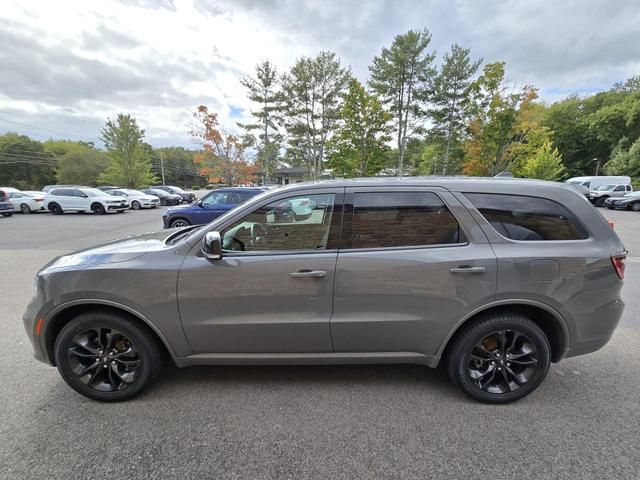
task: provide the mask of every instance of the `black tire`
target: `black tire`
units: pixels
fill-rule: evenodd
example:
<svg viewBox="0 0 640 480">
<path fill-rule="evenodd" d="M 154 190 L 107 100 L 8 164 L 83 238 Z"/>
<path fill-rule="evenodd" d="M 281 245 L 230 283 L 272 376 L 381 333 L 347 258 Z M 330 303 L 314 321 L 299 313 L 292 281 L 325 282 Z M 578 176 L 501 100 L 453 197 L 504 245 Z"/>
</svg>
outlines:
<svg viewBox="0 0 640 480">
<path fill-rule="evenodd" d="M 56 215 L 60 215 L 63 214 L 63 211 L 59 204 L 55 203 L 51 203 L 48 205 L 48 209 L 52 214 Z"/>
<path fill-rule="evenodd" d="M 640 211 L 640 202 L 636 201 L 630 205 L 630 209 L 633 211 L 637 212 Z"/>
<path fill-rule="evenodd" d="M 2 216 L 6 217 L 10 217 L 14 214 L 12 213 L 2 213 Z"/>
<path fill-rule="evenodd" d="M 106 211 L 103 205 L 99 203 L 95 203 L 91 205 L 91 211 L 95 214 L 99 215 L 103 215 L 107 212 Z"/>
<path fill-rule="evenodd" d="M 192 225 L 189 221 L 183 218 L 176 218 L 171 220 L 170 224 L 170 228 L 180 228 Z"/>
<path fill-rule="evenodd" d="M 597 207 L 601 207 L 603 206 L 605 201 L 607 197 L 600 197 L 595 200 L 594 205 Z"/>
<path fill-rule="evenodd" d="M 28 204 L 22 204 L 21 203 L 20 208 L 21 213 L 26 214 L 30 214 L 32 211 Z"/>
<path fill-rule="evenodd" d="M 165 363 L 165 350 L 158 339 L 149 328 L 124 315 L 107 311 L 95 311 L 80 314 L 66 324 L 56 339 L 54 347 L 54 356 L 59 373 L 68 385 L 79 393 L 95 400 L 107 402 L 128 400 L 138 395 L 158 378 Z M 77 339 L 83 339 L 80 344 Z"/>
<path fill-rule="evenodd" d="M 131 204 L 131 208 L 135 210 L 140 210 L 141 208 L 141 204 L 137 201 L 133 201 Z"/>
<path fill-rule="evenodd" d="M 526 396 L 536 389 L 545 378 L 550 364 L 551 352 L 549 342 L 543 331 L 527 317 L 515 312 L 503 312 L 485 316 L 464 327 L 455 336 L 447 352 L 446 364 L 449 376 L 466 393 L 475 399 L 485 403 L 502 404 L 518 400 Z"/>
<path fill-rule="evenodd" d="M 167 206 L 167 204 L 168 204 L 166 199 L 161 199 L 160 201 L 160 205 L 163 206 Z"/>
</svg>

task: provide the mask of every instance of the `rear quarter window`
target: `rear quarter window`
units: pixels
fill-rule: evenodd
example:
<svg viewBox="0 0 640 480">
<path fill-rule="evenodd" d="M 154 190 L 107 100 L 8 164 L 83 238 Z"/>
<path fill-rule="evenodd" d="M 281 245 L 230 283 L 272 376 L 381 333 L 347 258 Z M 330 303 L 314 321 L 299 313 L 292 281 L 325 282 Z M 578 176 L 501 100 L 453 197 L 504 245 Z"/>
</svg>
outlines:
<svg viewBox="0 0 640 480">
<path fill-rule="evenodd" d="M 465 193 L 464 195 L 500 235 L 513 240 L 532 241 L 568 240 L 581 240 L 589 237 L 588 233 L 582 225 L 566 207 L 552 200 L 521 195 L 473 193 Z"/>
</svg>

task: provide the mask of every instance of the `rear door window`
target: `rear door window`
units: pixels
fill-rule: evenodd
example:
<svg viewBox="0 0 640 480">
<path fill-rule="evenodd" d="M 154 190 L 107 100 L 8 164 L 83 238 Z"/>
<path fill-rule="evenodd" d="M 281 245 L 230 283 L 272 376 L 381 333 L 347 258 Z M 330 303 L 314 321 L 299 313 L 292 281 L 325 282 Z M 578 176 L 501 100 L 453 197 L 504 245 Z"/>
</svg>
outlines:
<svg viewBox="0 0 640 480">
<path fill-rule="evenodd" d="M 472 193 L 464 193 L 465 196 L 493 227 L 497 231 L 504 237 L 514 240 L 539 241 L 558 240 L 579 240 L 588 238 L 588 233 L 572 213 L 559 203 L 548 199 L 519 195 Z"/>
<path fill-rule="evenodd" d="M 351 248 L 413 247 L 460 243 L 461 237 L 458 222 L 439 197 L 433 192 L 378 192 L 374 193 L 354 193 Z"/>
</svg>

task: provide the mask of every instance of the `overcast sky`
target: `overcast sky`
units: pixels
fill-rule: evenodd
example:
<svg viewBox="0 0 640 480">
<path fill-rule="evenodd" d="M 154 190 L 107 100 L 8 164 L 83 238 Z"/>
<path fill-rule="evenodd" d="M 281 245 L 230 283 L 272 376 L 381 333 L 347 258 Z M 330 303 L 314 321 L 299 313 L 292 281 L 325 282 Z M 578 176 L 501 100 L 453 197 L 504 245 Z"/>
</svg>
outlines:
<svg viewBox="0 0 640 480">
<path fill-rule="evenodd" d="M 230 130 L 245 117 L 251 107 L 239 82 L 260 60 L 269 59 L 283 72 L 299 56 L 316 54 L 320 50 L 334 50 L 361 81 L 366 81 L 370 60 L 400 32 L 427 27 L 432 33 L 432 46 L 440 58 L 453 42 L 471 48 L 472 55 L 487 62 L 506 61 L 508 78 L 516 83 L 537 85 L 545 102 L 551 102 L 571 93 L 589 94 L 607 87 L 640 72 L 640 11 L 637 0 L 490 1 L 472 0 L 361 1 L 227 0 L 77 0 L 2 0 L 0 11 L 0 132 L 17 131 L 41 140 L 51 137 L 98 141 L 100 129 L 107 117 L 122 112 L 132 113 L 146 132 L 147 141 L 155 146 L 179 145 L 196 147 L 189 134 L 191 115 L 197 105 L 205 104 L 218 113 L 223 124 Z"/>
</svg>

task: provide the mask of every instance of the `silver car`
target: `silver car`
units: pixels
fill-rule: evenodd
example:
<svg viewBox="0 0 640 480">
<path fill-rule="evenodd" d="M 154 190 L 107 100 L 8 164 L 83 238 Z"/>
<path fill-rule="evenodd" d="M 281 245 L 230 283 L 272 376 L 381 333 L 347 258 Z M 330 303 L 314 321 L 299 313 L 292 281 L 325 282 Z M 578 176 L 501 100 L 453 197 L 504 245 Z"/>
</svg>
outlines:
<svg viewBox="0 0 640 480">
<path fill-rule="evenodd" d="M 512 179 L 442 178 L 433 177 L 348 180 L 294 185 L 263 193 L 207 225 L 129 238 L 54 259 L 36 275 L 36 293 L 23 318 L 37 359 L 56 366 L 64 380 L 77 392 L 97 400 L 114 401 L 133 397 L 158 378 L 167 357 L 180 367 L 199 365 L 383 363 L 414 363 L 432 367 L 443 364 L 453 381 L 475 400 L 501 404 L 522 398 L 538 387 L 552 362 L 595 351 L 608 342 L 624 309 L 620 294 L 624 273 L 625 248 L 618 236 L 584 196 L 565 184 Z M 314 204 L 312 212 L 300 219 L 283 214 L 281 204 L 302 199 Z"/>
</svg>

